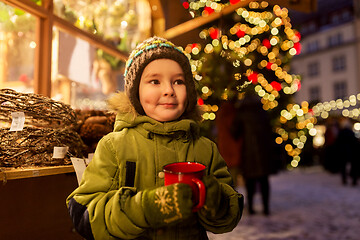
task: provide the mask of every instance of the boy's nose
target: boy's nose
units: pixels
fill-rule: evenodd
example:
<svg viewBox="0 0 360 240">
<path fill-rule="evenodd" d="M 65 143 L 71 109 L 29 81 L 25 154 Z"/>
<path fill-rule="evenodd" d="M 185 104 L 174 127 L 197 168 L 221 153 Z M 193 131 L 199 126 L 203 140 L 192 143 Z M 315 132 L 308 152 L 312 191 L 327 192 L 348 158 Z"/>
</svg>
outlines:
<svg viewBox="0 0 360 240">
<path fill-rule="evenodd" d="M 172 84 L 166 84 L 164 87 L 164 95 L 167 96 L 174 96 L 175 94 L 174 88 L 173 88 Z"/>
</svg>

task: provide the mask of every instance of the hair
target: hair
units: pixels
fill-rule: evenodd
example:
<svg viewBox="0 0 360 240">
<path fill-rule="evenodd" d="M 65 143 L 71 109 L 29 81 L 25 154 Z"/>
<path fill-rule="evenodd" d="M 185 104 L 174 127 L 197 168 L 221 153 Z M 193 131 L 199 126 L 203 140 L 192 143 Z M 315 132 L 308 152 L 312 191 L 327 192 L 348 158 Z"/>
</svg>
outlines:
<svg viewBox="0 0 360 240">
<path fill-rule="evenodd" d="M 146 115 L 140 102 L 139 97 L 139 85 L 142 74 L 146 66 L 151 62 L 158 59 L 170 59 L 175 61 L 179 64 L 183 71 L 184 75 L 187 94 L 187 104 L 184 112 L 180 118 L 189 118 L 198 121 L 202 120 L 200 110 L 197 104 L 197 94 L 189 60 L 188 58 L 182 50 L 166 39 L 154 36 L 146 40 L 140 44 L 132 51 L 126 64 L 125 73 L 125 91 L 137 113 L 141 115 Z"/>
</svg>

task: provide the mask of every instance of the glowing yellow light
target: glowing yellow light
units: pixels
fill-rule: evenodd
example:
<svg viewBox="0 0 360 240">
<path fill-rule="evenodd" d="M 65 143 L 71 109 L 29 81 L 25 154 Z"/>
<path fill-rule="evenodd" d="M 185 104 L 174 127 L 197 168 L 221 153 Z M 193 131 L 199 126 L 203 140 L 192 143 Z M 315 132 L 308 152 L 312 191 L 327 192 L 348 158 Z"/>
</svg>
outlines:
<svg viewBox="0 0 360 240">
<path fill-rule="evenodd" d="M 199 53 L 199 49 L 196 47 L 195 46 L 192 50 L 192 52 L 195 56 L 196 55 Z"/>
<path fill-rule="evenodd" d="M 264 56 L 268 53 L 268 49 L 264 46 L 260 47 L 260 53 L 264 55 Z M 266 66 L 265 64 L 264 68 Z"/>
<path fill-rule="evenodd" d="M 278 16 L 274 21 L 274 22 L 276 25 L 280 25 L 282 22 L 282 21 Z"/>
<path fill-rule="evenodd" d="M 209 44 L 208 43 L 205 47 L 204 52 L 208 54 L 213 52 L 213 45 Z"/>
<path fill-rule="evenodd" d="M 262 8 L 266 8 L 268 6 L 268 2 L 264 1 L 263 0 L 260 4 Z"/>
<path fill-rule="evenodd" d="M 241 15 L 243 18 L 247 18 L 249 16 L 249 12 L 245 10 L 241 13 Z"/>
<path fill-rule="evenodd" d="M 217 105 L 213 105 L 212 107 L 211 105 L 211 109 L 213 112 L 217 112 L 219 108 Z"/>
<path fill-rule="evenodd" d="M 197 67 L 195 66 L 197 65 L 192 64 L 191 66 L 191 70 L 192 72 L 196 72 Z"/>
<path fill-rule="evenodd" d="M 320 115 L 321 117 L 325 119 L 329 117 L 329 113 L 327 112 L 322 112 Z"/>
<path fill-rule="evenodd" d="M 277 35 L 279 32 L 280 31 L 276 28 L 272 28 L 271 31 L 272 36 L 273 35 Z"/>
<path fill-rule="evenodd" d="M 202 93 L 207 94 L 209 92 L 209 88 L 206 86 L 205 85 L 202 89 Z"/>
<path fill-rule="evenodd" d="M 275 141 L 277 144 L 281 144 L 283 141 L 284 140 L 280 137 L 277 137 L 275 140 Z"/>
<path fill-rule="evenodd" d="M 253 35 L 257 35 L 259 31 L 258 30 L 257 28 L 252 28 L 251 31 L 252 36 Z"/>
<path fill-rule="evenodd" d="M 215 113 L 210 113 L 209 116 L 209 120 L 214 120 L 216 117 Z"/>
<path fill-rule="evenodd" d="M 266 22 L 264 20 L 260 20 L 262 21 L 258 21 L 260 22 L 258 23 L 261 28 L 262 26 L 262 28 L 266 26 Z"/>
<path fill-rule="evenodd" d="M 349 110 L 348 109 L 344 109 L 342 112 L 342 115 L 345 117 L 349 117 Z"/>
<path fill-rule="evenodd" d="M 292 150 L 293 150 L 293 148 L 290 144 L 286 144 L 285 146 L 285 150 L 288 152 Z"/>
<path fill-rule="evenodd" d="M 232 40 L 229 44 L 229 47 L 232 51 L 235 47 L 235 42 L 233 41 Z"/>
<path fill-rule="evenodd" d="M 360 123 L 358 122 L 354 124 L 354 128 L 357 132 L 358 131 L 360 130 Z"/>
<path fill-rule="evenodd" d="M 208 120 L 209 118 L 209 113 L 204 113 L 202 116 L 203 119 Z"/>
<path fill-rule="evenodd" d="M 292 76 L 288 74 L 285 76 L 285 80 L 287 83 L 291 83 L 293 80 Z"/>
<path fill-rule="evenodd" d="M 283 90 L 285 94 L 291 94 L 291 88 L 289 87 L 285 87 Z"/>
<path fill-rule="evenodd" d="M 202 31 L 199 33 L 199 37 L 202 39 L 205 39 L 207 36 L 206 31 Z"/>
<path fill-rule="evenodd" d="M 246 42 L 245 38 L 241 38 L 235 43 L 237 47 L 241 47 L 240 46 L 245 44 Z"/>
<path fill-rule="evenodd" d="M 298 162 L 296 160 L 292 160 L 291 163 L 291 167 L 296 168 L 298 166 Z"/>
<path fill-rule="evenodd" d="M 296 55 L 297 52 L 295 48 L 292 48 L 289 50 L 289 54 L 293 56 Z"/>
<path fill-rule="evenodd" d="M 252 64 L 252 60 L 248 58 L 244 60 L 244 64 L 247 66 L 251 66 Z"/>
<path fill-rule="evenodd" d="M 212 41 L 212 45 L 215 46 L 215 47 L 219 45 L 220 41 L 217 39 L 215 39 Z"/>
<path fill-rule="evenodd" d="M 304 101 L 301 103 L 301 107 L 304 108 L 308 108 L 309 107 L 309 103 L 306 101 Z"/>
<path fill-rule="evenodd" d="M 311 123 L 307 123 L 306 127 L 310 130 L 311 129 L 314 127 L 313 123 L 309 122 Z"/>
<path fill-rule="evenodd" d="M 278 40 L 274 37 L 270 40 L 270 44 L 273 46 L 275 46 L 278 42 Z"/>
<path fill-rule="evenodd" d="M 35 49 L 37 45 L 36 42 L 32 41 L 31 41 L 29 45 L 30 48 Z"/>
<path fill-rule="evenodd" d="M 355 95 L 351 95 L 350 97 L 349 95 L 349 101 L 352 102 L 356 102 L 356 96 Z"/>
<path fill-rule="evenodd" d="M 260 63 L 261 67 L 266 67 L 267 65 L 267 61 L 266 60 L 262 60 Z"/>
<path fill-rule="evenodd" d="M 274 59 L 276 57 L 274 53 L 272 52 L 271 51 L 268 55 L 269 60 L 270 59 Z"/>
<path fill-rule="evenodd" d="M 279 66 L 275 63 L 271 65 L 271 70 L 275 71 L 278 67 Z"/>
<path fill-rule="evenodd" d="M 196 74 L 194 78 L 198 81 L 200 81 L 202 78 L 202 76 L 197 74 Z"/>
<path fill-rule="evenodd" d="M 262 97 L 264 96 L 266 92 L 264 90 L 260 90 L 258 93 L 259 96 Z"/>
<path fill-rule="evenodd" d="M 297 145 L 298 148 L 301 149 L 304 147 L 304 143 L 303 142 L 299 142 Z"/>
<path fill-rule="evenodd" d="M 297 138 L 295 138 L 294 140 L 293 138 L 293 143 L 294 145 L 298 145 L 300 142 L 301 141 Z"/>
<path fill-rule="evenodd" d="M 344 103 L 344 107 L 346 108 L 350 107 L 350 101 L 349 100 L 345 100 Z"/>
</svg>

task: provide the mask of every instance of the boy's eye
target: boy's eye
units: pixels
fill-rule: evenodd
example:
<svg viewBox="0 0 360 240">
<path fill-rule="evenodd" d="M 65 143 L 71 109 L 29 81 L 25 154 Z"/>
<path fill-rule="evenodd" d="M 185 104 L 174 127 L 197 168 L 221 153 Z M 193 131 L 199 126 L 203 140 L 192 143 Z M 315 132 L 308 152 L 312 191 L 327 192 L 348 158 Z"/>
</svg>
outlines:
<svg viewBox="0 0 360 240">
<path fill-rule="evenodd" d="M 185 84 L 184 80 L 182 79 L 178 79 L 174 81 L 174 84 L 178 85 L 182 85 Z"/>
<path fill-rule="evenodd" d="M 154 84 L 159 84 L 159 80 L 155 79 L 154 80 L 150 80 L 149 83 Z"/>
</svg>

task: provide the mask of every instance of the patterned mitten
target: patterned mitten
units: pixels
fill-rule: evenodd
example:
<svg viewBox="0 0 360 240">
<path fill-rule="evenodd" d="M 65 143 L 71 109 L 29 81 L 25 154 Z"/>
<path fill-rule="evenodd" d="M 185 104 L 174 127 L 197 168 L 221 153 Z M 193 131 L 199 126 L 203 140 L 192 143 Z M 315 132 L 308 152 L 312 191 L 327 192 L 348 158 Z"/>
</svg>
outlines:
<svg viewBox="0 0 360 240">
<path fill-rule="evenodd" d="M 205 176 L 202 180 L 206 188 L 206 198 L 204 206 L 199 210 L 199 214 L 206 218 L 211 219 L 216 219 L 220 217 L 224 214 L 225 214 L 227 210 L 227 206 L 222 204 L 221 201 L 223 201 L 222 196 L 221 185 L 219 181 L 212 175 L 208 175 L 210 176 Z"/>
<path fill-rule="evenodd" d="M 182 183 L 178 183 L 149 190 L 144 190 L 142 196 L 142 204 L 144 211 L 145 217 L 150 226 L 156 228 L 161 227 L 165 225 L 178 223 L 179 222 L 190 217 L 193 213 L 192 212 L 192 208 L 193 204 L 192 199 L 192 191 L 190 186 L 186 184 Z"/>
</svg>

